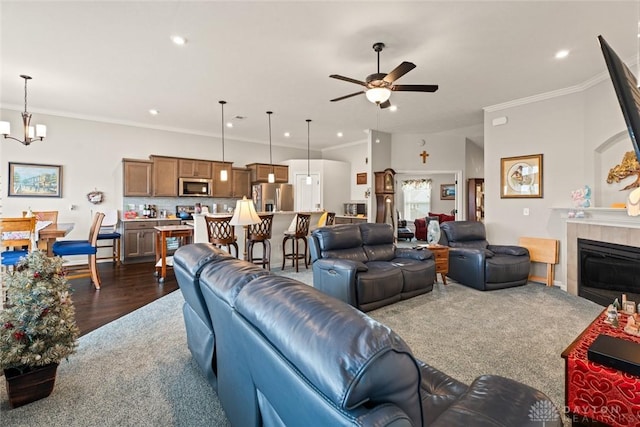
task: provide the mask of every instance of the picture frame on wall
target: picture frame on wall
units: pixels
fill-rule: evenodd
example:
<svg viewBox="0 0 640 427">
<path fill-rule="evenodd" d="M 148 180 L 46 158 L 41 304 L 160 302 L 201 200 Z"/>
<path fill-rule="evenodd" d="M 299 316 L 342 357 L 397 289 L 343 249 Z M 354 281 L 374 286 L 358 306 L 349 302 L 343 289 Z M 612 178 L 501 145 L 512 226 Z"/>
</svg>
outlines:
<svg viewBox="0 0 640 427">
<path fill-rule="evenodd" d="M 543 154 L 536 154 L 530 155 L 501 158 L 501 189 L 500 198 L 543 198 Z"/>
<path fill-rule="evenodd" d="M 356 184 L 359 185 L 366 185 L 367 183 L 367 173 L 365 172 L 363 173 L 357 173 L 356 176 Z"/>
<path fill-rule="evenodd" d="M 62 165 L 53 165 L 26 163 L 9 162 L 8 197 L 62 197 Z"/>
<path fill-rule="evenodd" d="M 455 184 L 441 184 L 440 189 L 440 199 L 443 200 L 455 200 Z"/>
</svg>

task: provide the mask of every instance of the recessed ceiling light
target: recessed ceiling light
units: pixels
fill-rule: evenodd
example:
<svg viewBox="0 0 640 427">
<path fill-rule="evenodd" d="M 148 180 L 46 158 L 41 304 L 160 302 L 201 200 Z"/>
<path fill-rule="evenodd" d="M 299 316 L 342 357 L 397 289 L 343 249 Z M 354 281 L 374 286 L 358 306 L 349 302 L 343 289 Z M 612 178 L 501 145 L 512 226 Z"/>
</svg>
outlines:
<svg viewBox="0 0 640 427">
<path fill-rule="evenodd" d="M 288 138 L 289 136 L 290 138 L 290 133 L 289 132 L 285 132 L 284 135 L 284 136 Z"/>
<path fill-rule="evenodd" d="M 569 54 L 569 51 L 567 50 L 560 50 L 555 54 L 555 58 L 558 59 L 566 58 Z"/>
<path fill-rule="evenodd" d="M 393 112 L 397 111 L 398 107 L 395 105 L 391 105 L 389 108 L 389 110 Z"/>
<path fill-rule="evenodd" d="M 171 39 L 172 40 L 174 44 L 179 45 L 181 46 L 186 44 L 187 40 L 187 39 L 181 36 L 179 36 L 175 35 L 177 36 L 172 36 Z"/>
<path fill-rule="evenodd" d="M 337 137 L 341 138 L 342 136 L 343 138 L 343 133 L 341 132 L 337 132 Z"/>
<path fill-rule="evenodd" d="M 155 109 L 150 109 L 149 112 L 149 114 L 155 116 L 159 114 L 159 111 Z"/>
<path fill-rule="evenodd" d="M 226 127 L 230 128 L 234 128 L 232 127 L 234 126 L 232 122 L 227 122 L 226 125 Z"/>
</svg>

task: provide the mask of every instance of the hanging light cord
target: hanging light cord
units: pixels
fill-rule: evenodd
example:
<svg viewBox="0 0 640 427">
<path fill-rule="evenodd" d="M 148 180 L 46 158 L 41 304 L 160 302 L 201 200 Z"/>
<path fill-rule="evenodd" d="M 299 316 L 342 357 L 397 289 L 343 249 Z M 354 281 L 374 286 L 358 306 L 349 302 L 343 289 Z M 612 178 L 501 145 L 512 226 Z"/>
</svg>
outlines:
<svg viewBox="0 0 640 427">
<path fill-rule="evenodd" d="M 218 102 L 221 104 L 221 108 L 222 112 L 221 115 L 221 119 L 222 133 L 221 131 L 222 139 L 222 162 L 224 162 L 225 158 L 225 146 L 224 141 L 225 137 L 224 130 L 225 126 L 224 119 L 224 106 L 227 102 L 222 100 Z"/>
<path fill-rule="evenodd" d="M 27 113 L 27 83 L 30 77 L 22 76 L 20 77 L 23 77 L 25 81 L 24 92 L 24 112 Z"/>
<path fill-rule="evenodd" d="M 310 174 L 310 125 L 311 119 L 306 119 L 308 130 L 308 175 L 307 175 L 309 178 Z"/>
<path fill-rule="evenodd" d="M 269 145 L 270 159 L 270 163 L 272 171 L 272 173 L 274 173 L 274 169 L 272 159 L 272 149 L 271 130 L 271 114 L 274 112 L 268 111 L 267 112 L 268 116 L 269 130 Z"/>
</svg>

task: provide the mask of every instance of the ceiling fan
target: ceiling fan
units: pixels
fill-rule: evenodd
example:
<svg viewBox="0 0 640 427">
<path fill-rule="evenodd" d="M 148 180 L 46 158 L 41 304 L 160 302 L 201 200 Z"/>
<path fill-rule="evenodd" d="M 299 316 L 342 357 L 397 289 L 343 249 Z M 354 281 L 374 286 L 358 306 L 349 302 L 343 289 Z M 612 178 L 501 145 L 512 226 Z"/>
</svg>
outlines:
<svg viewBox="0 0 640 427">
<path fill-rule="evenodd" d="M 410 62 L 403 62 L 388 74 L 380 73 L 380 53 L 385 46 L 383 42 L 378 42 L 373 45 L 373 49 L 377 54 L 377 59 L 378 69 L 377 73 L 367 76 L 366 80 L 362 81 L 335 74 L 330 75 L 329 77 L 357 84 L 365 87 L 367 89 L 330 100 L 333 102 L 338 101 L 358 95 L 362 94 L 366 94 L 368 100 L 376 104 L 381 108 L 386 108 L 390 106 L 389 98 L 392 91 L 434 92 L 438 90 L 438 85 L 393 85 L 395 81 L 416 67 L 416 65 Z"/>
</svg>

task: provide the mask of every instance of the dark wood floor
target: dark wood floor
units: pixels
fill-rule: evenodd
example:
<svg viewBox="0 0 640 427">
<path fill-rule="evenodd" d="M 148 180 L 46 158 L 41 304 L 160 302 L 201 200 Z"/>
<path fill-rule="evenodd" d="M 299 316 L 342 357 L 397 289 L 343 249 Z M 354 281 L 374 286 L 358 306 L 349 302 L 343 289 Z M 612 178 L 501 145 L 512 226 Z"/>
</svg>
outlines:
<svg viewBox="0 0 640 427">
<path fill-rule="evenodd" d="M 177 283 L 172 270 L 168 271 L 164 284 L 159 284 L 154 274 L 154 262 L 123 264 L 116 268 L 112 263 L 99 263 L 99 272 L 102 284 L 100 290 L 95 290 L 89 278 L 75 279 L 70 281 L 75 309 L 76 322 L 82 335 L 92 331 L 118 318 L 178 289 Z"/>
</svg>

